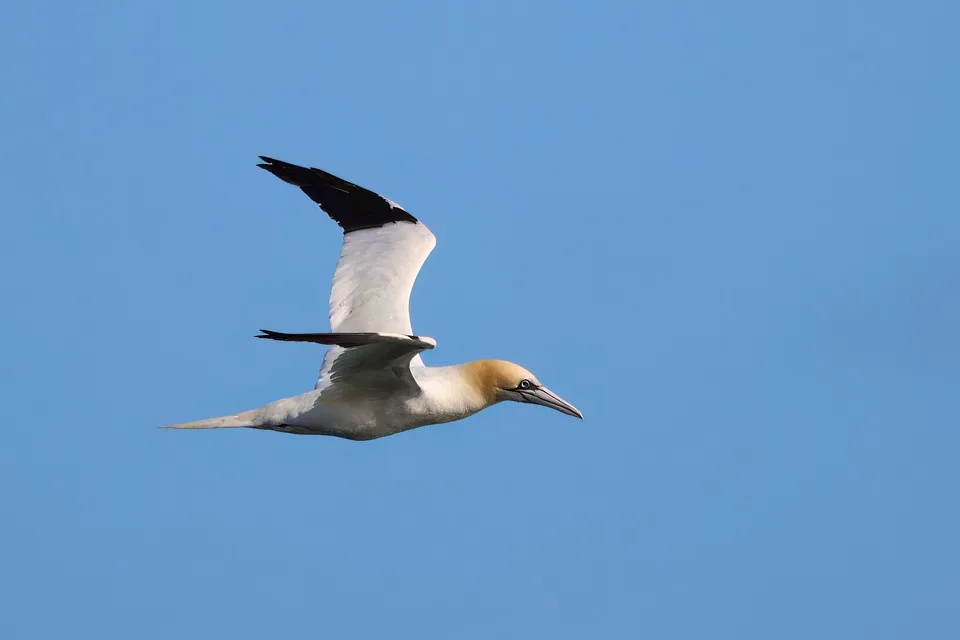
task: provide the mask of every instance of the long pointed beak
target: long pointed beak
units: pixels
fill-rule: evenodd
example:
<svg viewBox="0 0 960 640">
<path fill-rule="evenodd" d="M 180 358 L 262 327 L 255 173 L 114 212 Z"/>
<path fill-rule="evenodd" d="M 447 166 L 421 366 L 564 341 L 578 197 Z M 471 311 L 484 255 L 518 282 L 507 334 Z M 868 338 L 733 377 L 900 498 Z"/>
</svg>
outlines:
<svg viewBox="0 0 960 640">
<path fill-rule="evenodd" d="M 545 387 L 541 386 L 532 390 L 520 392 L 524 400 L 527 402 L 548 407 L 577 418 L 583 419 L 582 413 L 572 405 L 555 394 Z"/>
</svg>

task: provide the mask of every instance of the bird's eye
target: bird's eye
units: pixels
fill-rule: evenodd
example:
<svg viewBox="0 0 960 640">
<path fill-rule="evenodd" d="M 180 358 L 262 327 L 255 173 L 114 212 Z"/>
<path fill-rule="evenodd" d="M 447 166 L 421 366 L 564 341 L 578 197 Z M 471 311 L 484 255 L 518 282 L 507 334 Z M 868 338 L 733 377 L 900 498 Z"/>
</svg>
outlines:
<svg viewBox="0 0 960 640">
<path fill-rule="evenodd" d="M 522 379 L 518 386 L 519 389 L 524 390 L 531 388 L 532 384 L 531 383 L 528 379 Z"/>
</svg>

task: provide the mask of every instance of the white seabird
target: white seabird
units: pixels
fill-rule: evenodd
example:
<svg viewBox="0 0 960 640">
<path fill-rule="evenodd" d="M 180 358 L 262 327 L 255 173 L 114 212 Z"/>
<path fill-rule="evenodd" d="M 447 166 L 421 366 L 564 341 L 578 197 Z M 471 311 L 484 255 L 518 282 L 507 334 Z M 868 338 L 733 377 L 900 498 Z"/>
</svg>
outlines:
<svg viewBox="0 0 960 640">
<path fill-rule="evenodd" d="M 543 405 L 582 419 L 581 412 L 542 385 L 532 373 L 520 366 L 503 360 L 482 360 L 452 366 L 428 367 L 422 363 L 420 352 L 436 347 L 435 339 L 413 335 L 409 312 L 409 299 L 417 274 L 437 241 L 428 228 L 397 204 L 373 192 L 318 169 L 303 167 L 265 157 L 258 166 L 302 190 L 344 230 L 344 240 L 333 280 L 329 309 L 330 333 L 291 334 L 262 330 L 258 338 L 329 345 L 314 390 L 232 415 L 172 425 L 175 429 L 252 428 L 300 434 L 330 435 L 355 440 L 369 440 L 428 425 L 460 420 L 503 400 Z"/>
</svg>

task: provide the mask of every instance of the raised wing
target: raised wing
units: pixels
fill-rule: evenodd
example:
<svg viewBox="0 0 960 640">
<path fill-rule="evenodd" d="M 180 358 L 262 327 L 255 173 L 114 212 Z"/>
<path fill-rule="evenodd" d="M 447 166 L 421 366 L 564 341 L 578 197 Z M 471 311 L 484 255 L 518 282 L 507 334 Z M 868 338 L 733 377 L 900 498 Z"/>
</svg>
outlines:
<svg viewBox="0 0 960 640">
<path fill-rule="evenodd" d="M 261 156 L 264 163 L 258 165 L 285 181 L 299 187 L 344 230 L 344 240 L 333 280 L 329 309 L 330 326 L 333 332 L 371 332 L 405 334 L 413 334 L 409 311 L 409 298 L 419 270 L 437 242 L 430 230 L 397 204 L 375 193 L 319 169 L 303 167 Z"/>
</svg>

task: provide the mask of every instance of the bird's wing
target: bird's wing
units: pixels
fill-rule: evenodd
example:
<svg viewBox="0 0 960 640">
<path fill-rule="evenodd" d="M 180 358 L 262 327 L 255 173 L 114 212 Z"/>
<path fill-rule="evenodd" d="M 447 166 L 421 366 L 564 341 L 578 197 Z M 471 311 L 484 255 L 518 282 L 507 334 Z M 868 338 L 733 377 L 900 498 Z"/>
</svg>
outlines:
<svg viewBox="0 0 960 640">
<path fill-rule="evenodd" d="M 294 342 L 306 342 L 348 348 L 370 345 L 381 345 L 386 344 L 401 345 L 407 348 L 416 348 L 420 350 L 432 349 L 436 346 L 436 342 L 433 338 L 410 335 L 376 332 L 328 333 L 298 333 L 294 334 L 262 329 L 260 335 L 255 336 L 256 338 Z"/>
<path fill-rule="evenodd" d="M 258 165 L 285 181 L 298 187 L 323 209 L 344 231 L 343 245 L 333 279 L 329 308 L 330 329 L 335 332 L 387 332 L 407 335 L 413 333 L 409 312 L 409 298 L 419 270 L 436 244 L 436 239 L 429 229 L 397 204 L 373 192 L 316 168 L 307 168 L 261 156 L 264 163 Z"/>
<path fill-rule="evenodd" d="M 295 342 L 310 342 L 331 346 L 325 357 L 316 388 L 321 389 L 341 380 L 362 380 L 367 384 L 372 384 L 386 390 L 399 384 L 409 389 L 417 388 L 417 384 L 410 371 L 411 360 L 419 357 L 419 352 L 436 347 L 436 341 L 428 337 L 370 332 L 290 334 L 261 329 L 261 334 L 255 337 L 266 339 Z"/>
</svg>

